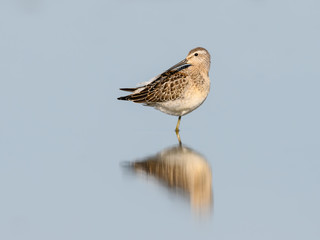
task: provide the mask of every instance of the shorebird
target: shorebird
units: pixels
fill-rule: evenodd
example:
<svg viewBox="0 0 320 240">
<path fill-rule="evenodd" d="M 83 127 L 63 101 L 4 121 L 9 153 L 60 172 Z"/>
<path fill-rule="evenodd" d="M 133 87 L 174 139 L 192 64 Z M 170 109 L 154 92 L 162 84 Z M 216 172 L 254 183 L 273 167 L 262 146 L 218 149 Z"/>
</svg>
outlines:
<svg viewBox="0 0 320 240">
<path fill-rule="evenodd" d="M 193 49 L 188 53 L 187 57 L 164 72 L 158 75 L 143 85 L 135 88 L 120 88 L 120 90 L 132 92 L 132 94 L 118 98 L 118 100 L 125 100 L 143 104 L 149 106 L 151 106 L 167 114 L 178 116 L 178 120 L 175 131 L 179 133 L 179 128 L 181 117 L 189 113 L 199 107 L 204 102 L 208 95 L 210 88 L 209 70 L 210 68 L 210 53 L 204 48 L 198 47 Z"/>
</svg>

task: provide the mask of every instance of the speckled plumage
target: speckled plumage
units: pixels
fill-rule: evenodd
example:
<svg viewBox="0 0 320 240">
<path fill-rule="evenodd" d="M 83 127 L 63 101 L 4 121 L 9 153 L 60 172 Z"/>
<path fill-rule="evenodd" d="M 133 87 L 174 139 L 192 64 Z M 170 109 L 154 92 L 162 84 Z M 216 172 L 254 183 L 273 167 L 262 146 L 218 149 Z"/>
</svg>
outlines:
<svg viewBox="0 0 320 240">
<path fill-rule="evenodd" d="M 120 100 L 126 100 L 151 106 L 167 114 L 179 116 L 179 120 L 184 115 L 192 111 L 201 105 L 204 101 L 209 93 L 210 87 L 209 71 L 210 67 L 210 55 L 206 49 L 199 47 L 190 51 L 186 58 L 163 73 L 157 76 L 150 82 L 143 86 L 135 88 L 122 88 L 121 90 L 132 92 L 132 94 L 117 98 Z M 179 122 L 178 123 L 176 130 L 178 130 Z"/>
</svg>

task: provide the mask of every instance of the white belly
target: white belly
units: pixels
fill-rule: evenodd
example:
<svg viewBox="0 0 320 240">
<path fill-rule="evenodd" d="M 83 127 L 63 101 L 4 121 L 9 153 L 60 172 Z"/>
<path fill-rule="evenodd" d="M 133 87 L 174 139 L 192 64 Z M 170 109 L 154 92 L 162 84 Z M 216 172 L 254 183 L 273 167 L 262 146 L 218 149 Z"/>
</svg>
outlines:
<svg viewBox="0 0 320 240">
<path fill-rule="evenodd" d="M 209 92 L 192 91 L 192 92 L 185 94 L 183 98 L 172 101 L 165 102 L 161 102 L 154 105 L 155 108 L 165 113 L 172 115 L 178 116 L 182 116 L 187 114 L 199 107 L 205 100 Z"/>
</svg>

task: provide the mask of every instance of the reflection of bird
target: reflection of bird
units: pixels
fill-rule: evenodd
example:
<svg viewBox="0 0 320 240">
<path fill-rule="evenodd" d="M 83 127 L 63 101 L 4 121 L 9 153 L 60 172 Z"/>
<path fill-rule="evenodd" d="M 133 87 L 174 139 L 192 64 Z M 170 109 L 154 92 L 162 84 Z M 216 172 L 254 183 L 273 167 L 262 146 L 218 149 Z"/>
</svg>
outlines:
<svg viewBox="0 0 320 240">
<path fill-rule="evenodd" d="M 209 72 L 210 64 L 210 55 L 206 49 L 199 47 L 190 51 L 186 58 L 163 73 L 157 76 L 143 86 L 135 88 L 121 88 L 120 90 L 132 92 L 132 94 L 118 98 L 118 100 L 127 100 L 151 106 L 165 113 L 172 115 L 179 116 L 176 128 L 176 131 L 179 131 L 181 116 L 189 113 L 201 105 L 205 100 L 209 92 L 210 86 Z"/>
<path fill-rule="evenodd" d="M 164 150 L 154 156 L 148 157 L 142 161 L 137 161 L 130 164 L 135 171 L 141 171 L 153 176 L 165 183 L 170 188 L 180 189 L 189 194 L 192 206 L 196 209 L 201 210 L 205 209 L 209 210 L 212 204 L 212 179 L 211 168 L 205 158 L 191 149 L 183 146 L 176 146 L 165 150 Z"/>
</svg>

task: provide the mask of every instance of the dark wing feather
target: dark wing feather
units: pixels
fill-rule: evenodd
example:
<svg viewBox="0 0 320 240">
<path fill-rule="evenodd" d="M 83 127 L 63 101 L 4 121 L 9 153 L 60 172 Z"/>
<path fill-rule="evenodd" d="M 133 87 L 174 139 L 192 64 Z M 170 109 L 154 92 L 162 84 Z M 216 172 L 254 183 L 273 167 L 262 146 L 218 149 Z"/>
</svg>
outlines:
<svg viewBox="0 0 320 240">
<path fill-rule="evenodd" d="M 118 98 L 118 100 L 125 100 L 132 101 L 138 103 L 144 103 L 148 105 L 152 105 L 153 103 L 160 102 L 164 102 L 180 98 L 187 84 L 187 74 L 183 70 L 187 68 L 192 65 L 186 64 L 179 67 L 175 67 L 176 65 L 163 73 L 152 82 L 144 86 L 136 88 L 121 88 L 120 90 L 128 91 L 133 92 L 141 88 L 143 89 L 136 93 Z"/>
<path fill-rule="evenodd" d="M 120 88 L 120 90 L 124 91 L 133 92 L 139 88 Z"/>
<path fill-rule="evenodd" d="M 147 85 L 143 87 L 142 91 L 123 97 L 117 99 L 122 100 L 127 100 L 139 103 L 143 103 L 150 104 L 158 102 L 164 102 L 180 98 L 187 84 L 187 74 L 183 72 L 170 71 L 164 73 L 158 78 L 154 81 Z"/>
</svg>

